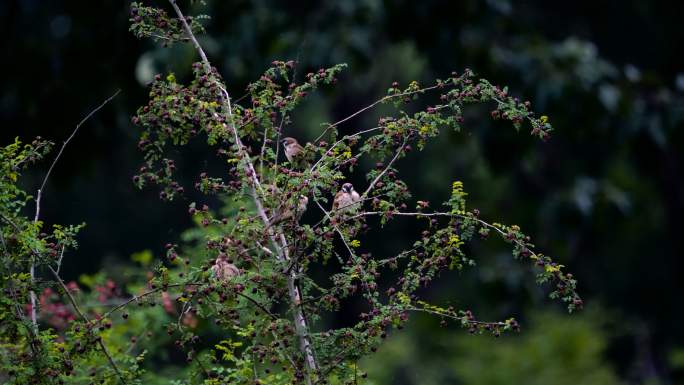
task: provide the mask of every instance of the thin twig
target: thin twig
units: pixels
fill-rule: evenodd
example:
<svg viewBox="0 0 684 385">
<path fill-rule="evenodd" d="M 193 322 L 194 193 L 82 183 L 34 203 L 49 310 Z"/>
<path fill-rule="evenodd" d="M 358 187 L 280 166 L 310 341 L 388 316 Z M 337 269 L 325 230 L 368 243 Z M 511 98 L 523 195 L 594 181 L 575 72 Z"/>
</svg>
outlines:
<svg viewBox="0 0 684 385">
<path fill-rule="evenodd" d="M 264 314 L 268 316 L 274 320 L 278 320 L 278 317 L 275 315 L 270 311 L 262 304 L 257 301 L 253 298 L 249 296 L 239 292 L 236 292 L 237 295 L 246 299 L 261 310 Z"/>
<path fill-rule="evenodd" d="M 256 241 L 255 241 L 259 248 L 265 252 L 270 255 L 273 255 L 273 252 L 269 249 L 262 245 L 260 242 Z"/>
<path fill-rule="evenodd" d="M 65 140 L 57 155 L 50 166 L 46 174 L 38 191 L 36 208 L 36 212 L 34 222 L 37 222 L 39 216 L 40 208 L 40 202 L 41 194 L 44 189 L 53 169 L 60 158 L 66 147 L 76 134 L 81 126 L 96 113 L 101 109 L 119 94 L 122 90 L 117 90 L 116 92 L 105 100 L 98 106 L 87 114 L 76 126 L 69 137 Z"/>
<path fill-rule="evenodd" d="M 8 224 L 13 227 L 16 232 L 20 234 L 21 230 L 11 219 L 6 216 L 1 212 L 0 213 L 0 219 L 2 219 Z"/>
<path fill-rule="evenodd" d="M 163 289 L 159 287 L 140 294 L 129 299 L 111 309 L 102 316 L 103 319 L 111 316 L 115 312 L 126 306 L 132 302 L 136 302 L 142 298 L 155 293 Z M 170 287 L 180 286 L 183 284 L 176 284 L 172 285 L 168 285 L 167 288 Z"/>
<path fill-rule="evenodd" d="M 15 171 L 19 170 L 21 165 L 31 159 L 31 157 L 23 157 L 23 158 L 13 165 L 12 166 L 12 170 Z M 39 150 L 51 144 L 50 142 L 39 142 L 39 143 L 34 149 L 35 152 L 39 152 Z"/>
<path fill-rule="evenodd" d="M 263 162 L 265 151 L 267 144 L 266 145 L 268 138 L 268 132 L 269 130 L 267 125 L 264 129 L 262 147 L 261 145 L 259 164 L 259 170 L 261 175 L 263 175 Z M 276 143 L 276 148 L 278 145 L 278 143 Z"/>
<path fill-rule="evenodd" d="M 398 158 L 402 152 L 407 143 L 408 139 L 409 138 L 405 138 L 404 141 L 397 151 L 394 156 L 382 172 L 372 181 L 368 187 L 361 196 L 363 198 L 372 190 L 375 185 L 380 179 L 389 169 Z"/>
<path fill-rule="evenodd" d="M 509 235 L 500 228 L 481 219 L 463 214 L 443 212 L 424 213 L 420 212 L 391 212 L 391 216 L 401 216 L 424 217 L 455 217 L 474 220 L 483 226 L 496 231 L 498 233 L 503 237 Z M 513 237 L 510 241 L 527 250 L 533 259 L 538 259 L 540 256 L 530 249 L 530 246 L 514 238 Z M 384 215 L 388 213 L 380 211 L 375 211 L 373 212 L 366 212 L 360 213 L 346 219 L 346 221 L 365 216 L 378 215 Z"/>
<path fill-rule="evenodd" d="M 441 87 L 439 85 L 432 86 L 416 90 L 391 95 L 387 95 L 377 100 L 369 105 L 334 123 L 328 125 L 324 131 L 316 139 L 314 143 L 321 139 L 328 131 L 328 130 L 341 124 L 366 111 L 373 108 L 379 104 L 391 99 L 404 96 L 409 96 L 417 93 L 421 93 Z"/>
<path fill-rule="evenodd" d="M 337 145 L 346 140 L 354 138 L 361 135 L 362 134 L 374 131 L 379 129 L 381 127 L 374 127 L 372 128 L 360 131 L 350 135 L 346 135 L 344 136 L 328 148 L 322 157 L 311 167 L 310 171 L 314 171 L 315 169 L 318 165 L 332 149 L 334 149 Z"/>
<path fill-rule="evenodd" d="M 353 258 L 355 254 L 354 253 L 349 245 L 340 229 L 335 225 L 333 223 L 333 227 L 340 236 L 350 255 Z M 325 215 L 328 219 L 331 224 L 332 224 L 332 219 L 328 211 L 323 208 L 322 206 L 314 196 L 314 201 L 320 209 Z"/>
<path fill-rule="evenodd" d="M 59 258 L 57 262 L 57 267 L 56 271 L 59 275 L 59 273 L 61 266 L 62 260 L 63 258 L 66 245 L 63 245 L 61 250 Z"/>
<path fill-rule="evenodd" d="M 187 37 L 171 38 L 161 35 L 152 33 L 147 36 L 149 36 L 153 38 L 174 42 L 177 41 L 186 42 L 190 40 Z"/>
<path fill-rule="evenodd" d="M 348 207 L 356 205 L 362 207 L 365 201 L 373 200 L 373 199 L 382 197 L 387 194 L 378 194 L 380 195 L 375 195 L 363 198 L 361 198 L 357 201 L 349 203 L 343 206 L 341 206 L 335 209 L 332 209 L 328 212 L 332 214 L 343 212 Z M 315 229 L 322 225 L 325 222 L 332 218 L 324 217 L 310 227 L 313 229 Z M 342 222 L 346 222 L 353 218 L 357 218 L 358 216 L 347 218 Z"/>
<path fill-rule="evenodd" d="M 471 319 L 469 319 L 465 316 L 459 316 L 447 313 L 441 311 L 437 311 L 425 308 L 422 308 L 414 306 L 410 306 L 405 309 L 409 311 L 421 312 L 448 318 L 463 322 L 465 320 L 468 324 L 481 325 L 500 326 L 504 326 L 508 325 L 504 322 L 498 321 L 482 321 Z"/>
</svg>

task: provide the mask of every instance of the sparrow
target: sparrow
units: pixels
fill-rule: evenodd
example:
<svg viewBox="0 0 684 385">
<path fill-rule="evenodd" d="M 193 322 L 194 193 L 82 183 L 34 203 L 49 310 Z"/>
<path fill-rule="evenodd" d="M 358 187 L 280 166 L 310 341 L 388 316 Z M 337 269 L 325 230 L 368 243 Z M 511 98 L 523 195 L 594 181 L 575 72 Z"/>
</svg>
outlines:
<svg viewBox="0 0 684 385">
<path fill-rule="evenodd" d="M 358 202 L 361 200 L 360 195 L 354 189 L 353 185 L 350 183 L 344 183 L 341 189 L 335 196 L 333 202 L 333 211 L 340 211 L 344 212 L 358 209 L 360 205 Z"/>
<path fill-rule="evenodd" d="M 280 204 L 278 208 L 274 210 L 275 212 L 269 222 L 269 227 L 285 221 L 289 221 L 293 219 L 298 221 L 306 210 L 307 208 L 309 199 L 304 195 L 300 195 L 297 206 L 294 211 L 286 202 Z M 273 195 L 277 199 L 281 198 L 281 193 L 278 188 L 270 185 L 266 185 L 266 191 Z"/>
<path fill-rule="evenodd" d="M 275 215 L 270 221 L 270 226 L 272 226 L 285 221 L 289 221 L 294 218 L 297 222 L 306 210 L 308 203 L 308 197 L 301 195 L 299 201 L 295 211 L 293 212 L 290 207 L 282 207 Z"/>
<path fill-rule="evenodd" d="M 293 163 L 293 160 L 300 156 L 303 153 L 304 149 L 298 142 L 297 140 L 291 137 L 287 137 L 281 140 L 282 145 L 283 144 L 285 156 L 290 163 Z"/>
<path fill-rule="evenodd" d="M 220 254 L 218 258 L 214 262 L 214 264 L 211 269 L 217 279 L 223 281 L 227 281 L 236 276 L 240 275 L 240 270 L 233 264 L 227 261 L 224 254 Z"/>
</svg>

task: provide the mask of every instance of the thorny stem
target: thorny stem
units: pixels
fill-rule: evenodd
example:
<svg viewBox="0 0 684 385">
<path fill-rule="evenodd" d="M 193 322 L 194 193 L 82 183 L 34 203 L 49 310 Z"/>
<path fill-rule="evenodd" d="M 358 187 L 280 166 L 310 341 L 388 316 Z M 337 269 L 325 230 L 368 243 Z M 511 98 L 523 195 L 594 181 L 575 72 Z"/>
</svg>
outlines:
<svg viewBox="0 0 684 385">
<path fill-rule="evenodd" d="M 288 276 L 288 291 L 293 309 L 295 326 L 300 342 L 300 350 L 305 357 L 305 361 L 309 372 L 306 379 L 308 384 L 312 384 L 311 374 L 317 372 L 318 368 L 309 335 L 309 328 L 301 307 L 301 294 L 296 282 L 297 274 L 293 270 Z M 253 199 L 263 223 L 268 227 L 269 221 L 259 196 L 256 192 L 257 188 L 261 193 L 261 186 L 256 172 L 248 154 L 244 154 L 244 147 L 233 122 L 232 109 L 229 93 L 218 80 L 211 76 L 211 78 L 222 91 L 221 99 L 227 111 L 230 127 L 233 132 L 236 146 L 240 157 L 245 161 L 245 173 L 252 179 Z M 184 28 L 186 33 L 200 56 L 205 72 L 212 74 L 211 64 L 175 0 L 169 0 Z M 270 238 L 278 259 L 289 259 L 287 243 L 284 234 L 278 234 L 282 244 L 278 244 L 277 237 L 271 233 Z"/>
</svg>

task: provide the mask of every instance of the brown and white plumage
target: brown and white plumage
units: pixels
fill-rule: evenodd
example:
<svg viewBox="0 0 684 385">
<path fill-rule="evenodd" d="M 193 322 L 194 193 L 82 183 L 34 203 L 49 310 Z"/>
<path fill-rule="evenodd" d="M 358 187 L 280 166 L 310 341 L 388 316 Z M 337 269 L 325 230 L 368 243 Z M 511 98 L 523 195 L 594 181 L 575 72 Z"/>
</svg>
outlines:
<svg viewBox="0 0 684 385">
<path fill-rule="evenodd" d="M 233 277 L 240 275 L 240 270 L 233 264 L 227 261 L 224 256 L 220 255 L 215 261 L 211 269 L 215 276 L 218 280 L 225 281 L 229 280 Z"/>
<path fill-rule="evenodd" d="M 290 204 L 286 201 L 284 196 L 278 187 L 268 184 L 264 184 L 263 186 L 265 192 L 273 197 L 274 202 L 278 202 L 279 205 L 267 214 L 271 216 L 269 222 L 269 227 L 285 221 L 289 221 L 293 219 L 298 221 L 306 210 L 308 203 L 308 198 L 304 195 L 300 195 L 298 202 L 297 207 L 293 209 Z"/>
<path fill-rule="evenodd" d="M 279 211 L 271 218 L 270 222 L 270 226 L 275 225 L 284 221 L 289 221 L 294 218 L 298 221 L 306 210 L 308 203 L 308 197 L 301 195 L 296 210 L 292 211 L 291 207 L 281 207 Z"/>
<path fill-rule="evenodd" d="M 297 140 L 291 137 L 287 137 L 282 139 L 281 143 L 283 144 L 285 156 L 290 163 L 293 163 L 293 160 L 300 156 L 303 153 L 304 149 L 298 142 Z"/>
<path fill-rule="evenodd" d="M 361 200 L 360 195 L 354 189 L 353 185 L 350 183 L 344 183 L 340 191 L 335 195 L 333 203 L 333 211 L 343 211 L 341 212 L 356 210 L 360 205 L 358 202 Z"/>
</svg>

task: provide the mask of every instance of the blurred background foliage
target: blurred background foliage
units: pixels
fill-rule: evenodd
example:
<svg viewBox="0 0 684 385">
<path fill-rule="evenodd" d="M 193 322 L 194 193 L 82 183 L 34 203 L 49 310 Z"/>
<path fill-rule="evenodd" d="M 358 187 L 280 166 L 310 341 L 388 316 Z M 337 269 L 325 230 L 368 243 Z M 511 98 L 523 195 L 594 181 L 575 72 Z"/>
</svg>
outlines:
<svg viewBox="0 0 684 385">
<path fill-rule="evenodd" d="M 530 283 L 533 274 L 512 260 L 495 241 L 470 245 L 478 267 L 444 276 L 424 295 L 436 302 L 471 308 L 483 318 L 518 317 L 523 323 L 523 334 L 501 338 L 472 337 L 454 327 L 440 328 L 437 320 L 419 317 L 365 365 L 375 384 L 457 384 L 684 384 L 683 269 L 679 222 L 684 215 L 683 157 L 684 79 L 682 1 L 578 1 L 569 2 L 489 0 L 436 1 L 380 0 L 319 1 L 227 0 L 195 4 L 193 12 L 212 15 L 202 43 L 236 98 L 275 59 L 297 59 L 300 77 L 320 67 L 345 61 L 350 67 L 336 88 L 315 94 L 294 114 L 294 123 L 285 129 L 287 134 L 311 141 L 320 131 L 320 123 L 338 120 L 382 96 L 392 81 L 426 83 L 467 67 L 496 83 L 508 85 L 511 93 L 531 102 L 534 110 L 549 116 L 556 130 L 549 143 L 541 143 L 489 119 L 487 109 L 469 109 L 463 133 L 445 133 L 424 152 L 414 154 L 398 163 L 416 198 L 439 204 L 448 196 L 451 180 L 463 180 L 472 206 L 479 208 L 484 218 L 518 224 L 534 238 L 539 247 L 575 271 L 590 311 L 567 317 Z M 3 144 L 18 136 L 26 140 L 38 135 L 61 143 L 81 117 L 120 87 L 124 93 L 84 127 L 58 164 L 43 198 L 43 216 L 48 223 L 88 223 L 79 240 L 81 248 L 64 260 L 63 270 L 67 280 L 106 269 L 112 279 L 125 281 L 131 270 L 130 255 L 147 249 L 159 257 L 166 242 L 175 242 L 193 224 L 187 213 L 187 203 L 204 199 L 189 190 L 186 200 L 164 205 L 153 190 L 135 191 L 130 179 L 142 160 L 136 148 L 137 132 L 129 117 L 146 101 L 146 85 L 156 73 L 174 72 L 179 79 L 187 79 L 195 54 L 190 46 L 160 47 L 136 40 L 128 31 L 128 4 L 119 1 L 5 0 L 0 5 L 5 70 L 0 71 L 0 133 Z M 411 243 L 416 225 L 398 220 L 381 239 L 364 239 L 377 256 L 394 252 Z M 181 170 L 190 186 L 200 172 L 221 170 L 199 146 L 182 152 Z M 374 125 L 382 109 L 356 118 L 340 128 L 343 133 Z M 25 180 L 27 191 L 35 190 L 47 162 Z M 173 357 L 151 361 L 159 372 L 172 370 Z M 360 186 L 365 181 L 349 176 Z"/>
<path fill-rule="evenodd" d="M 372 358 L 363 363 L 373 384 L 396 383 L 397 374 L 407 379 L 406 383 L 433 384 L 461 383 L 474 385 L 547 384 L 563 385 L 580 384 L 598 384 L 611 385 L 621 383 L 603 355 L 609 339 L 605 330 L 606 321 L 595 308 L 589 308 L 582 317 L 570 317 L 548 312 L 533 312 L 525 333 L 511 338 L 504 337 L 500 340 L 475 338 L 443 329 L 436 331 L 431 323 L 418 323 L 416 332 L 398 335 L 379 350 L 380 360 Z"/>
</svg>

